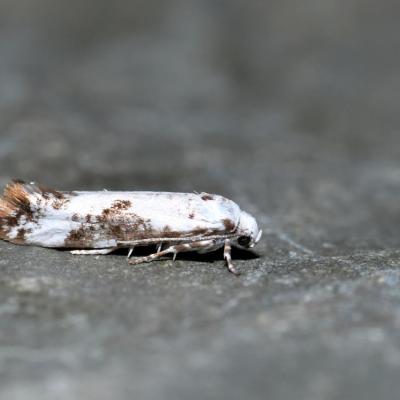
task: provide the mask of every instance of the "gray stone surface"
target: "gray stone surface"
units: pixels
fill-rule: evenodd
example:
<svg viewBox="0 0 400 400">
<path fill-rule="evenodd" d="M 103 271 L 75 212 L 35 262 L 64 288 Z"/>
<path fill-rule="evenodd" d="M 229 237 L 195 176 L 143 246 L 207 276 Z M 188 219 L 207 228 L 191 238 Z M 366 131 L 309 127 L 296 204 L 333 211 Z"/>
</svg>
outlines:
<svg viewBox="0 0 400 400">
<path fill-rule="evenodd" d="M 256 215 L 265 233 L 256 255 L 235 252 L 235 263 L 242 273 L 239 279 L 227 273 L 220 253 L 203 257 L 191 255 L 140 267 L 129 267 L 123 254 L 98 257 L 77 257 L 65 252 L 0 243 L 0 399 L 277 399 L 396 399 L 400 389 L 400 161 L 399 3 L 393 0 L 305 1 L 274 0 L 266 2 L 220 1 L 104 1 L 4 0 L 0 6 L 0 185 L 15 177 L 39 181 L 63 189 L 142 189 L 215 192 L 228 196 Z"/>
</svg>

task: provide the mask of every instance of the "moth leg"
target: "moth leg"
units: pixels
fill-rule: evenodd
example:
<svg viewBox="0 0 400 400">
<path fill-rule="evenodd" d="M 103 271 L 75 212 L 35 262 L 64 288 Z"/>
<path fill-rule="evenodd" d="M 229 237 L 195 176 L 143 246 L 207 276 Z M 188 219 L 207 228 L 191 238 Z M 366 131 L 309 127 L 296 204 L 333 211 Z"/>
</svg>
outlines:
<svg viewBox="0 0 400 400">
<path fill-rule="evenodd" d="M 147 256 L 135 258 L 136 259 L 129 260 L 129 264 L 133 265 L 150 262 L 160 257 L 165 256 L 169 254 L 174 254 L 174 259 L 179 252 L 191 251 L 195 251 L 215 245 L 214 240 L 204 240 L 202 241 L 196 241 L 196 242 L 180 244 L 171 246 L 164 250 L 156 253 L 151 254 Z"/>
<path fill-rule="evenodd" d="M 115 247 L 113 248 L 100 249 L 82 250 L 71 250 L 70 253 L 74 255 L 105 255 L 110 253 L 116 250 L 117 248 Z"/>
<path fill-rule="evenodd" d="M 136 265 L 138 264 L 150 262 L 158 258 L 168 254 L 172 252 L 169 247 L 163 251 L 161 251 L 151 254 L 147 256 L 139 257 L 129 260 L 128 263 L 132 265 Z M 175 247 L 177 246 L 172 246 Z"/>
<path fill-rule="evenodd" d="M 162 244 L 162 242 L 158 245 L 157 249 L 157 253 L 159 253 L 162 249 L 163 242 Z"/>
<path fill-rule="evenodd" d="M 229 239 L 227 239 L 225 240 L 224 249 L 224 259 L 226 260 L 228 268 L 228 270 L 232 273 L 237 276 L 241 274 L 235 269 L 235 268 L 232 262 L 231 255 L 231 247 Z"/>
<path fill-rule="evenodd" d="M 134 250 L 134 247 L 131 247 L 129 250 L 127 257 L 128 260 L 131 256 Z"/>
</svg>

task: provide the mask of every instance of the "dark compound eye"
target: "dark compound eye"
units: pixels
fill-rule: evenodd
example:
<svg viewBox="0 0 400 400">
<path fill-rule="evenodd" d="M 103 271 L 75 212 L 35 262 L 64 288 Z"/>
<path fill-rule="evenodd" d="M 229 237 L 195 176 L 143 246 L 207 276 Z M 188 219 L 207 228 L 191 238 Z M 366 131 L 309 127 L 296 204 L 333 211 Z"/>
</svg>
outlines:
<svg viewBox="0 0 400 400">
<path fill-rule="evenodd" d="M 245 247 L 249 246 L 251 239 L 249 236 L 242 236 L 238 238 L 238 244 L 244 247 Z"/>
</svg>

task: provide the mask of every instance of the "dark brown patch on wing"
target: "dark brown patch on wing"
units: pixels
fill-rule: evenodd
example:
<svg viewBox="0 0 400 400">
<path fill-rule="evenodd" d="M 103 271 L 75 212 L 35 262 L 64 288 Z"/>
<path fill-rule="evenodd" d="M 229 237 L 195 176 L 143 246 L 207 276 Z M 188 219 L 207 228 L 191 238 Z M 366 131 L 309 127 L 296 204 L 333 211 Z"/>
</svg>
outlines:
<svg viewBox="0 0 400 400">
<path fill-rule="evenodd" d="M 19 229 L 18 229 L 16 238 L 15 239 L 15 240 L 21 242 L 19 243 L 24 243 L 26 239 L 26 235 L 32 232 L 32 229 L 29 229 L 21 228 Z"/>
<path fill-rule="evenodd" d="M 115 200 L 111 208 L 117 210 L 125 210 L 131 207 L 131 201 L 127 200 Z"/>
<path fill-rule="evenodd" d="M 70 247 L 77 248 L 88 248 L 92 246 L 93 236 L 95 231 L 94 227 L 86 226 L 83 224 L 77 229 L 71 230 L 69 234 L 66 238 L 64 242 L 65 247 L 70 248 Z"/>
<path fill-rule="evenodd" d="M 72 230 L 65 241 L 65 247 L 76 248 L 90 248 L 96 241 L 111 240 L 121 241 L 138 240 L 152 236 L 149 221 L 131 212 L 125 210 L 130 207 L 130 201 L 115 201 L 112 207 L 103 209 L 101 213 L 96 215 L 87 214 L 84 216 L 71 217 L 73 221 L 82 221 L 77 229 Z"/>
<path fill-rule="evenodd" d="M 93 247 L 94 241 L 99 238 L 99 234 L 101 231 L 97 225 L 91 224 L 81 223 L 78 228 L 70 231 L 70 232 L 64 241 L 64 247 L 69 248 L 89 248 Z"/>
<path fill-rule="evenodd" d="M 189 219 L 194 219 L 195 215 L 194 212 L 189 213 L 189 217 L 188 215 Z"/>
<path fill-rule="evenodd" d="M 40 191 L 42 196 L 47 200 L 54 198 L 60 200 L 61 200 L 65 199 L 65 195 L 61 192 L 48 187 L 43 185 L 39 185 L 37 186 Z"/>
<path fill-rule="evenodd" d="M 215 197 L 211 194 L 206 193 L 202 193 L 201 196 L 202 200 L 207 201 L 215 199 L 213 198 Z"/>
<path fill-rule="evenodd" d="M 114 211 L 110 208 L 108 209 L 104 209 L 102 213 L 102 215 L 107 216 L 111 214 L 111 213 L 115 213 L 115 211 Z"/>
<path fill-rule="evenodd" d="M 76 213 L 74 213 L 71 218 L 73 220 L 71 221 L 78 222 L 80 218 L 78 214 Z"/>
<path fill-rule="evenodd" d="M 58 210 L 62 208 L 65 203 L 66 202 L 60 201 L 53 201 L 51 204 L 54 209 Z"/>
<path fill-rule="evenodd" d="M 236 226 L 236 225 L 231 219 L 227 218 L 226 218 L 222 220 L 223 223 L 227 232 L 233 232 L 235 230 Z"/>
<path fill-rule="evenodd" d="M 36 188 L 36 192 L 48 203 L 56 210 L 60 209 L 70 201 L 70 197 L 77 194 L 74 192 L 64 192 L 58 191 L 43 185 L 31 185 Z"/>
<path fill-rule="evenodd" d="M 84 240 L 86 237 L 83 227 L 80 228 L 75 230 L 70 231 L 70 232 L 66 239 L 66 243 L 69 242 L 78 242 Z"/>
</svg>

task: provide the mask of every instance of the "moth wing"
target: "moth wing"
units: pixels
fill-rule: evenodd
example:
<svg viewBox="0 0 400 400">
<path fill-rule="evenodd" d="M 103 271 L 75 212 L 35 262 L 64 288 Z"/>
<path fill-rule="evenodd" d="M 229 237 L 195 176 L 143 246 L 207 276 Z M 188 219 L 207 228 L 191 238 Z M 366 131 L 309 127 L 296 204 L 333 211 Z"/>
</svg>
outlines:
<svg viewBox="0 0 400 400">
<path fill-rule="evenodd" d="M 0 237 L 15 243 L 32 244 L 48 247 L 97 248 L 114 247 L 117 243 L 128 242 L 158 242 L 162 239 L 167 240 L 233 233 L 239 221 L 240 209 L 235 203 L 219 195 L 157 192 L 60 192 L 42 186 L 15 181 L 7 186 L 0 200 Z"/>
<path fill-rule="evenodd" d="M 169 238 L 196 237 L 232 233 L 237 226 L 240 214 L 240 208 L 233 202 L 219 195 L 202 195 L 183 193 L 153 192 L 76 192 L 77 196 L 72 199 L 69 205 L 70 214 L 78 215 L 80 223 L 92 223 L 100 225 L 103 229 L 116 235 L 119 241 L 132 241 L 143 240 L 148 242 L 152 239 Z"/>
</svg>

